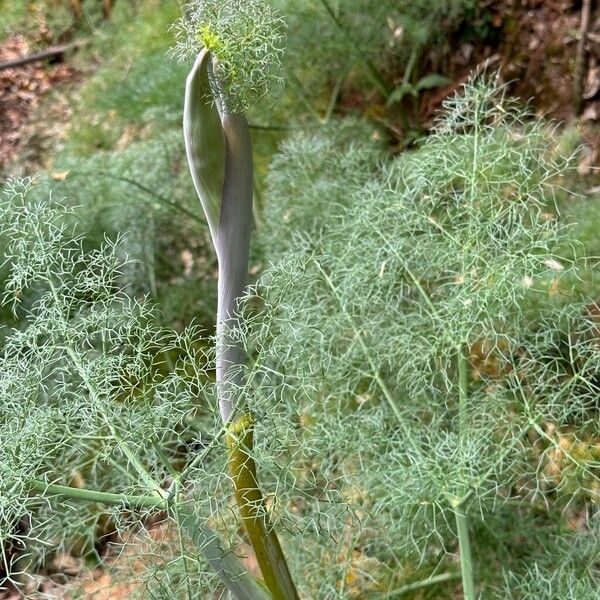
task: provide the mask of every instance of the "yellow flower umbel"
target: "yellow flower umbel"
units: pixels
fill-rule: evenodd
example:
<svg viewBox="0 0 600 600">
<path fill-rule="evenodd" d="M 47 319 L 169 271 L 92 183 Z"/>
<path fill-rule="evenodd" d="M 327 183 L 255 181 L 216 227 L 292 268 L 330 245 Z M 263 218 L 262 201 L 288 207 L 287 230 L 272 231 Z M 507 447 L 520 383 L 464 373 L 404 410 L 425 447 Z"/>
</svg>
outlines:
<svg viewBox="0 0 600 600">
<path fill-rule="evenodd" d="M 203 24 L 200 28 L 196 36 L 199 43 L 217 57 L 219 56 L 219 51 L 222 47 L 222 43 L 217 33 L 207 24 Z"/>
<path fill-rule="evenodd" d="M 209 51 L 214 59 L 211 83 L 213 90 L 229 113 L 241 113 L 271 95 L 274 88 L 281 80 L 281 59 L 284 43 L 285 25 L 280 16 L 263 0 L 199 0 L 184 7 L 185 16 L 174 25 L 177 42 L 174 53 L 184 60 L 194 59 L 203 49 Z"/>
</svg>

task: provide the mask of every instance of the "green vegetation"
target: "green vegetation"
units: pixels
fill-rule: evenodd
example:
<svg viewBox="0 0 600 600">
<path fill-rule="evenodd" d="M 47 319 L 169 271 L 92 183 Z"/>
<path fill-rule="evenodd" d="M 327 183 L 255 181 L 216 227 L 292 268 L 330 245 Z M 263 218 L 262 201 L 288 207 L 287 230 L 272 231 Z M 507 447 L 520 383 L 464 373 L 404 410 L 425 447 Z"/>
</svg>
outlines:
<svg viewBox="0 0 600 600">
<path fill-rule="evenodd" d="M 67 4 L 36 3 L 54 29 L 92 37 L 74 60 L 77 66 L 98 65 L 72 94 L 73 118 L 45 173 L 4 181 L 0 215 L 2 309 L 0 327 L 0 472 L 0 588 L 12 586 L 33 599 L 54 559 L 68 553 L 132 586 L 127 597 L 192 600 L 203 598 L 357 600 L 464 598 L 468 600 L 591 600 L 598 589 L 600 470 L 600 348 L 598 344 L 597 207 L 572 194 L 574 135 L 543 122 L 487 77 L 473 77 L 447 99 L 433 127 L 425 134 L 416 106 L 422 95 L 449 82 L 425 59 L 431 48 L 442 49 L 480 6 L 473 0 L 418 2 L 307 0 L 201 0 L 181 7 L 177 1 L 117 2 L 108 21 L 94 3 L 82 2 L 85 18 L 74 25 Z M 6 22 L 32 33 L 31 5 L 10 6 Z M 75 579 L 67 593 L 85 595 Z"/>
<path fill-rule="evenodd" d="M 545 556 L 555 542 L 553 522 L 560 507 L 595 498 L 597 457 L 592 441 L 598 436 L 595 323 L 590 307 L 570 290 L 569 276 L 579 268 L 555 253 L 572 235 L 554 217 L 553 184 L 565 161 L 551 149 L 557 146 L 549 130 L 533 122 L 499 92 L 475 81 L 446 106 L 446 114 L 421 148 L 375 170 L 372 162 L 359 164 L 368 151 L 358 145 L 348 149 L 343 130 L 337 151 L 323 169 L 322 155 L 310 151 L 334 142 L 303 136 L 290 142 L 274 162 L 280 169 L 272 177 L 264 219 L 281 224 L 289 195 L 284 190 L 301 188 L 302 214 L 290 208 L 291 229 L 274 227 L 266 232 L 267 243 L 286 249 L 257 285 L 264 310 L 247 318 L 246 338 L 253 366 L 245 379 L 256 383 L 246 394 L 246 402 L 261 419 L 268 442 L 258 461 L 264 467 L 277 446 L 281 459 L 271 459 L 273 474 L 286 469 L 289 488 L 276 484 L 283 529 L 304 531 L 306 515 L 296 511 L 300 472 L 307 478 L 303 502 L 313 486 L 319 490 L 312 517 L 321 525 L 324 542 L 315 561 L 325 565 L 307 597 L 330 597 L 339 577 L 334 568 L 341 538 L 350 557 L 359 548 L 381 572 L 366 589 L 372 591 L 395 588 L 399 571 L 407 578 L 425 562 L 435 574 L 453 568 L 439 556 L 460 553 L 465 598 L 503 596 L 496 561 L 513 577 Z M 564 439 L 547 431 L 548 424 L 570 424 L 578 415 L 578 453 L 567 453 L 560 483 L 549 476 L 551 457 L 564 450 Z M 553 506 L 542 535 L 515 559 L 506 540 L 538 517 L 544 501 Z M 570 557 L 571 580 L 594 586 L 585 556 Z M 531 296 L 544 298 L 535 311 L 527 308 Z M 333 518 L 328 511 L 349 514 L 349 519 Z M 513 525 L 506 522 L 508 510 L 513 511 Z M 592 534 L 586 543 L 598 545 Z"/>
</svg>

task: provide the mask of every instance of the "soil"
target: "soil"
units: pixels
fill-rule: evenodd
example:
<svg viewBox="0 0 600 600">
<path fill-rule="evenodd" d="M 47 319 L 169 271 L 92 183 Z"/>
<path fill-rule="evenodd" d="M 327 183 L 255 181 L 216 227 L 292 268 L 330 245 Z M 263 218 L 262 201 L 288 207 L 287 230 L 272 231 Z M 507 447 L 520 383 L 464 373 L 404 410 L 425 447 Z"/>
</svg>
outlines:
<svg viewBox="0 0 600 600">
<path fill-rule="evenodd" d="M 595 175 L 600 167 L 600 6 L 594 2 L 582 57 L 577 56 L 578 41 L 581 34 L 582 0 L 481 0 L 475 17 L 453 35 L 450 45 L 454 50 L 450 53 L 431 52 L 425 59 L 424 72 L 439 72 L 451 79 L 449 85 L 422 93 L 419 116 L 426 129 L 432 122 L 443 100 L 454 92 L 475 73 L 499 74 L 500 80 L 507 84 L 509 93 L 527 103 L 536 114 L 564 126 L 575 126 L 579 134 L 582 147 L 579 175 Z M 576 115 L 575 76 L 578 57 L 583 61 L 583 93 L 581 115 Z"/>
<path fill-rule="evenodd" d="M 581 17 L 581 3 L 574 0 L 481 0 L 473 18 L 454 33 L 450 43 L 452 53 L 431 52 L 427 57 L 425 69 L 443 74 L 453 81 L 445 88 L 423 94 L 422 116 L 426 118 L 439 104 L 441 98 L 451 93 L 474 72 L 499 73 L 502 79 L 508 83 L 512 94 L 533 105 L 539 115 L 566 123 L 573 115 L 573 74 Z M 594 36 L 600 36 L 600 12 L 596 11 L 589 29 L 586 58 L 589 63 L 588 77 L 594 78 L 593 68 L 600 57 L 600 46 L 593 43 Z M 586 110 L 596 101 L 590 92 L 595 83 L 591 79 L 586 87 Z"/>
<path fill-rule="evenodd" d="M 30 174 L 43 166 L 43 155 L 55 144 L 56 135 L 61 136 L 61 125 L 69 121 L 71 114 L 68 103 L 57 94 L 53 95 L 57 103 L 48 111 L 43 122 L 35 118 L 42 98 L 57 90 L 63 84 L 77 80 L 80 74 L 67 62 L 56 62 L 52 64 L 37 62 L 14 68 L 0 70 L 0 176 L 9 171 Z M 7 61 L 29 55 L 31 51 L 30 43 L 22 36 L 16 35 L 0 43 L 0 62 Z"/>
</svg>

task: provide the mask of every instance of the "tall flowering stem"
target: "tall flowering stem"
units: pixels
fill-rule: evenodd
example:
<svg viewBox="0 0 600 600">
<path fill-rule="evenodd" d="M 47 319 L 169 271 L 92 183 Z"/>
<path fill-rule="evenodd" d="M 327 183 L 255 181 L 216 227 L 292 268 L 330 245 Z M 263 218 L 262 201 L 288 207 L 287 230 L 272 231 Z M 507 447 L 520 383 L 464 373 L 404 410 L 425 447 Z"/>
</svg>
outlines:
<svg viewBox="0 0 600 600">
<path fill-rule="evenodd" d="M 217 391 L 220 415 L 226 427 L 229 467 L 242 522 L 254 551 L 267 587 L 275 600 L 296 600 L 298 595 L 276 534 L 270 522 L 257 476 L 257 466 L 253 457 L 253 418 L 244 407 L 236 406 L 235 391 L 243 385 L 244 352 L 241 346 L 228 340 L 228 331 L 235 326 L 237 303 L 244 293 L 247 283 L 253 196 L 253 167 L 251 139 L 245 113 L 250 103 L 264 96 L 277 69 L 270 70 L 268 34 L 272 31 L 277 40 L 278 21 L 262 2 L 242 3 L 236 0 L 222 2 L 206 1 L 188 7 L 187 15 L 178 26 L 183 39 L 180 43 L 181 54 L 197 51 L 194 65 L 187 79 L 184 109 L 184 138 L 190 171 L 207 219 L 219 266 L 216 365 Z M 253 33 L 256 44 L 248 43 L 248 35 L 243 35 L 244 46 L 236 47 L 237 35 Z M 239 64 L 236 49 L 244 59 Z M 279 51 L 272 50 L 276 60 Z"/>
</svg>

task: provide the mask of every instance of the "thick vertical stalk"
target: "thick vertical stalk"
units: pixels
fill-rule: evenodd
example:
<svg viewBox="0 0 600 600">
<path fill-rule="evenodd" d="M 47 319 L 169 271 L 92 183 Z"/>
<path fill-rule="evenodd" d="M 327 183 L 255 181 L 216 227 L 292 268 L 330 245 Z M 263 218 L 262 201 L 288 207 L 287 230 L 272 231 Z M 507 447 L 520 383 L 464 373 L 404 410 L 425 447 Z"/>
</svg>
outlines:
<svg viewBox="0 0 600 600">
<path fill-rule="evenodd" d="M 251 418 L 235 405 L 235 390 L 243 386 L 244 351 L 240 344 L 231 338 L 230 330 L 236 326 L 237 305 L 245 290 L 247 282 L 253 197 L 253 161 L 251 140 L 247 120 L 243 114 L 230 112 L 223 97 L 219 94 L 215 105 L 206 100 L 212 92 L 209 79 L 211 60 L 207 50 L 202 50 L 187 80 L 184 113 L 184 135 L 188 160 L 195 186 L 203 206 L 216 252 L 219 266 L 216 350 L 216 379 L 220 415 L 227 429 L 229 468 L 242 521 L 268 588 L 275 600 L 297 600 L 298 596 L 288 569 L 285 558 L 275 532 L 268 521 L 261 491 L 258 485 L 256 465 L 252 456 L 253 440 Z M 240 417 L 232 421 L 236 408 Z"/>
<path fill-rule="evenodd" d="M 248 414 L 238 418 L 229 426 L 227 434 L 227 443 L 229 450 L 229 465 L 236 493 L 236 497 L 242 522 L 252 545 L 266 584 L 274 600 L 295 600 L 299 598 L 278 539 L 269 519 L 263 496 L 258 484 L 256 464 L 251 454 L 253 443 L 253 420 Z"/>
<path fill-rule="evenodd" d="M 463 592 L 465 600 L 476 600 L 475 585 L 474 586 L 473 565 L 470 540 L 469 533 L 468 518 L 464 504 L 459 504 L 454 507 L 455 517 L 458 535 Z"/>
<path fill-rule="evenodd" d="M 467 502 L 461 500 L 452 503 L 455 515 L 459 545 L 460 559 L 463 590 L 465 600 L 476 600 L 471 547 L 469 533 L 469 523 L 467 511 Z M 463 349 L 461 345 L 457 349 L 459 398 L 459 436 L 461 445 L 465 442 L 468 431 L 468 360 Z"/>
<path fill-rule="evenodd" d="M 242 374 L 240 368 L 244 360 L 242 347 L 228 339 L 227 330 L 235 326 L 234 316 L 237 311 L 237 303 L 242 296 L 247 284 L 251 225 L 252 221 L 253 177 L 251 137 L 246 119 L 243 115 L 223 113 L 222 124 L 225 137 L 225 176 L 215 243 L 219 267 L 217 325 L 217 348 L 216 371 L 220 413 L 224 423 L 228 423 L 231 418 L 234 407 L 231 388 L 242 384 Z"/>
<path fill-rule="evenodd" d="M 244 360 L 243 348 L 228 339 L 227 331 L 234 323 L 237 304 L 247 284 L 253 191 L 252 149 L 248 123 L 243 115 L 222 113 L 222 122 L 226 146 L 225 177 L 216 244 L 219 268 L 217 331 L 217 384 L 220 412 L 224 423 L 230 423 L 234 409 L 233 389 L 243 384 L 241 366 Z M 266 583 L 275 600 L 294 600 L 298 597 L 285 558 L 274 529 L 269 524 L 262 494 L 258 484 L 256 466 L 253 456 L 253 425 L 250 415 L 243 415 L 229 425 L 227 439 L 229 450 L 229 465 L 241 518 Z"/>
<path fill-rule="evenodd" d="M 462 347 L 458 346 L 457 351 L 458 375 L 459 397 L 458 407 L 459 419 L 459 432 L 461 439 L 461 441 L 466 434 L 468 421 L 468 408 L 467 404 L 468 400 L 468 361 L 463 351 Z"/>
</svg>

